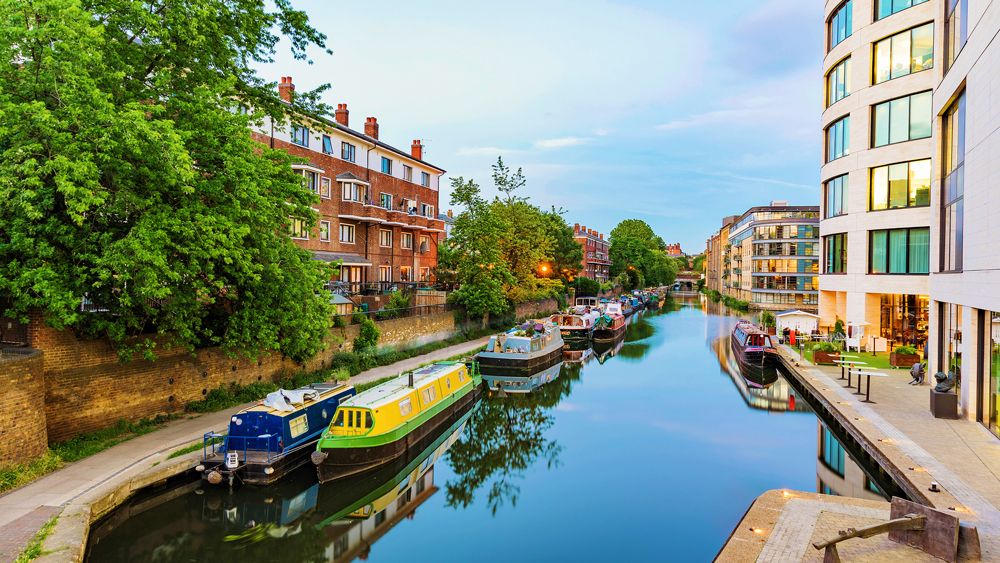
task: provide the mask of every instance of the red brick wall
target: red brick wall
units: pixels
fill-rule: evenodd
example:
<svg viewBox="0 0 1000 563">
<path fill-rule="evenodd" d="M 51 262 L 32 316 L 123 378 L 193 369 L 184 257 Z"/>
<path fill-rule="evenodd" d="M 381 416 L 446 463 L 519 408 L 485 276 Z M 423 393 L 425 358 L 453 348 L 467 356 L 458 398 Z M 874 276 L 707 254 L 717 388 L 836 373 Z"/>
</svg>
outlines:
<svg viewBox="0 0 1000 563">
<path fill-rule="evenodd" d="M 43 372 L 43 358 L 40 352 L 32 352 L 24 356 L 0 357 L 0 382 L 3 386 L 3 390 L 0 394 L 0 466 L 15 463 L 20 463 L 44 454 L 48 445 L 46 427 L 45 398 L 45 382 Z"/>
</svg>

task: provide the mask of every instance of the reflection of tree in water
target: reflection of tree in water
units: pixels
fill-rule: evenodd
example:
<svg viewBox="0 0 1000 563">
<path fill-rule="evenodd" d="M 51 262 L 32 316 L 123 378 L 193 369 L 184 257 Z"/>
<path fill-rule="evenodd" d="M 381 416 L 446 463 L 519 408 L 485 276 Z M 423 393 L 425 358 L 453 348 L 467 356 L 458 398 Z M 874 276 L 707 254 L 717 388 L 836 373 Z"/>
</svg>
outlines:
<svg viewBox="0 0 1000 563">
<path fill-rule="evenodd" d="M 626 329 L 625 340 L 627 342 L 636 342 L 651 337 L 655 332 L 653 325 L 646 319 L 645 316 L 634 318 L 633 320 Z"/>
<path fill-rule="evenodd" d="M 473 503 L 478 489 L 490 482 L 487 501 L 493 514 L 506 502 L 516 507 L 520 487 L 515 482 L 527 468 L 540 459 L 544 459 L 548 468 L 557 466 L 561 446 L 545 436 L 554 421 L 551 411 L 562 399 L 570 394 L 572 385 L 580 376 L 580 366 L 563 366 L 557 379 L 527 394 L 509 394 L 505 397 L 489 396 L 483 399 L 481 406 L 473 415 L 462 438 L 449 449 L 446 455 L 450 466 L 456 474 L 456 478 L 446 483 L 447 505 L 456 508 L 466 508 Z"/>
</svg>

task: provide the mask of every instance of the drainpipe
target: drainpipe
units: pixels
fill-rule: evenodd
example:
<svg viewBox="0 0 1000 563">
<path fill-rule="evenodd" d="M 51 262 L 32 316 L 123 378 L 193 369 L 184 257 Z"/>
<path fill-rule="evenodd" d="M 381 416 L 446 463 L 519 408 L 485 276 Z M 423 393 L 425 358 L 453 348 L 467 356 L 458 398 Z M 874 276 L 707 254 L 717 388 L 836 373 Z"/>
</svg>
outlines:
<svg viewBox="0 0 1000 563">
<path fill-rule="evenodd" d="M 370 152 L 376 148 L 377 144 L 372 143 L 371 147 L 366 149 L 366 181 L 368 184 L 368 189 L 371 190 L 370 173 Z M 370 223 L 366 223 L 365 244 L 365 257 L 369 262 L 371 261 L 369 253 L 370 231 Z M 365 277 L 367 282 L 367 269 Z M 369 266 L 370 268 L 376 266 Z"/>
</svg>

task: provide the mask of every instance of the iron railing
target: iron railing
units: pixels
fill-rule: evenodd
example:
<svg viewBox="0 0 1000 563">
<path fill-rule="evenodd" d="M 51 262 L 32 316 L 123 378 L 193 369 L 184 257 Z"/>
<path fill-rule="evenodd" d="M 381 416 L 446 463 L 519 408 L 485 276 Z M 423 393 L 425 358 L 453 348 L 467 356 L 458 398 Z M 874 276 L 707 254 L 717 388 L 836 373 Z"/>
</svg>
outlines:
<svg viewBox="0 0 1000 563">
<path fill-rule="evenodd" d="M 341 324 L 345 325 L 360 322 L 361 317 L 367 317 L 373 320 L 384 320 L 398 318 L 409 318 L 423 316 L 441 312 L 454 311 L 457 307 L 452 304 L 444 303 L 442 304 L 424 305 L 406 308 L 388 309 L 384 309 L 369 311 L 354 310 L 356 312 L 349 314 L 335 315 L 334 319 L 341 319 L 335 324 Z"/>
</svg>

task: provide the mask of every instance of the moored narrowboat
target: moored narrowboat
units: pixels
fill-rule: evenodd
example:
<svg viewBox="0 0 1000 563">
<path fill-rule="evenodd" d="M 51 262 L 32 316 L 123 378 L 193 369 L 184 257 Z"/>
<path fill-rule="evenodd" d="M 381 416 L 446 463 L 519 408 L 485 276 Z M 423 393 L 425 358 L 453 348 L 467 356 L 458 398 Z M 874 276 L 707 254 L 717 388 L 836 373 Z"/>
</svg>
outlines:
<svg viewBox="0 0 1000 563">
<path fill-rule="evenodd" d="M 777 363 L 777 352 L 771 335 L 764 332 L 748 321 L 739 321 L 731 333 L 731 345 L 736 359 L 742 368 L 751 368 L 774 367 Z"/>
<path fill-rule="evenodd" d="M 627 323 L 620 303 L 615 300 L 606 304 L 603 315 L 596 320 L 592 335 L 592 339 L 596 342 L 610 342 L 624 335 Z"/>
<path fill-rule="evenodd" d="M 294 469 L 306 463 L 319 437 L 329 424 L 339 405 L 356 394 L 355 387 L 340 383 L 321 383 L 294 390 L 279 390 L 270 394 L 257 405 L 239 411 L 231 417 L 227 434 L 206 433 L 203 438 L 203 478 L 213 485 L 226 481 L 231 485 L 237 480 L 248 484 L 265 485 L 272 483 Z"/>
<path fill-rule="evenodd" d="M 481 378 L 475 363 L 468 365 L 457 362 L 438 362 L 403 375 L 361 393 L 341 404 L 329 426 L 321 437 L 311 457 L 317 468 L 319 480 L 323 483 L 371 470 L 397 459 L 428 436 L 450 425 L 460 418 L 479 396 L 481 391 Z"/>
<path fill-rule="evenodd" d="M 578 305 L 563 313 L 556 313 L 550 317 L 550 321 L 558 326 L 561 335 L 565 340 L 574 339 L 585 339 L 590 338 L 593 328 L 594 322 L 600 315 L 598 310 L 589 306 L 580 306 Z"/>
<path fill-rule="evenodd" d="M 561 359 L 564 342 L 557 326 L 551 323 L 529 322 L 504 333 L 492 336 L 484 349 L 475 356 L 482 368 L 496 374 L 498 369 L 524 370 L 529 372 L 544 368 Z"/>
</svg>

